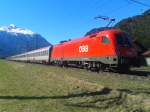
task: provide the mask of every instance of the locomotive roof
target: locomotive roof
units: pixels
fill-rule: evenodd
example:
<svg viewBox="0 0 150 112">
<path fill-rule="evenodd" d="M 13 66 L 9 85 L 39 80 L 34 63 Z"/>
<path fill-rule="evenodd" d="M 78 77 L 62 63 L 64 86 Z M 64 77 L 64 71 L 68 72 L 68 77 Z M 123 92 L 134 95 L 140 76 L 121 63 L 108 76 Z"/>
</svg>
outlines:
<svg viewBox="0 0 150 112">
<path fill-rule="evenodd" d="M 71 42 L 75 42 L 86 38 L 91 38 L 96 36 L 100 34 L 104 34 L 102 33 L 106 34 L 109 33 L 113 33 L 117 32 L 115 33 L 120 32 L 125 32 L 120 30 L 120 29 L 105 29 L 107 30 L 100 31 L 96 33 L 93 33 L 93 34 L 82 37 L 71 40 L 65 41 L 60 41 L 62 42 L 56 45 L 64 44 L 69 42 L 73 43 Z"/>
<path fill-rule="evenodd" d="M 117 29 L 116 28 L 110 27 L 102 27 L 98 28 L 95 28 L 86 33 L 85 36 L 86 36 L 100 32 L 113 29 Z"/>
<path fill-rule="evenodd" d="M 147 50 L 144 54 L 143 52 L 143 56 L 148 57 L 150 57 L 150 50 L 148 52 Z"/>
</svg>

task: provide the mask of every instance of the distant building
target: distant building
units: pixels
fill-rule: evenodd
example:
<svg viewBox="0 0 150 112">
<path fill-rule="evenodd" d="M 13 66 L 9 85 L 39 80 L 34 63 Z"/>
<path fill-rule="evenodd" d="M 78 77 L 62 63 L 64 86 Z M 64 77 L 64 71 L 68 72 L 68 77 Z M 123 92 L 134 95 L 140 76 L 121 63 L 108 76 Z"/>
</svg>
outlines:
<svg viewBox="0 0 150 112">
<path fill-rule="evenodd" d="M 150 66 L 150 50 L 143 53 L 144 58 L 145 56 L 147 66 Z"/>
</svg>

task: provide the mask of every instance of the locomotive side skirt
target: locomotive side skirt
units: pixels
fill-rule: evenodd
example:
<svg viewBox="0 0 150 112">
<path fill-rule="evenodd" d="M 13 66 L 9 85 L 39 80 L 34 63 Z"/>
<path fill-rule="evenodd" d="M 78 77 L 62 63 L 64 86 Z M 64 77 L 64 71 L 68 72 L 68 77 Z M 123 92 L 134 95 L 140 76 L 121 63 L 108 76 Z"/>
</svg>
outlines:
<svg viewBox="0 0 150 112">
<path fill-rule="evenodd" d="M 87 57 L 73 58 L 63 58 L 51 59 L 51 61 L 78 61 L 76 62 L 80 61 L 91 62 L 99 62 L 104 64 L 113 65 L 117 65 L 118 63 L 118 57 L 108 56 L 104 56 L 102 57 Z"/>
</svg>

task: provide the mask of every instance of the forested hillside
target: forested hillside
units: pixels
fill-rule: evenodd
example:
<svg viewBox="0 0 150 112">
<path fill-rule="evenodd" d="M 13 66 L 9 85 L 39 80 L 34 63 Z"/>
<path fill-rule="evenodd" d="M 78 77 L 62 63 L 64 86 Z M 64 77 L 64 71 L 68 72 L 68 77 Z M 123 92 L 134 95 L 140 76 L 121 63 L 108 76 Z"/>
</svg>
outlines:
<svg viewBox="0 0 150 112">
<path fill-rule="evenodd" d="M 118 23 L 117 23 L 115 27 L 119 28 L 129 33 L 132 37 L 140 42 L 146 47 L 150 49 L 150 9 L 145 12 L 143 14 L 128 18 L 123 20 Z"/>
</svg>

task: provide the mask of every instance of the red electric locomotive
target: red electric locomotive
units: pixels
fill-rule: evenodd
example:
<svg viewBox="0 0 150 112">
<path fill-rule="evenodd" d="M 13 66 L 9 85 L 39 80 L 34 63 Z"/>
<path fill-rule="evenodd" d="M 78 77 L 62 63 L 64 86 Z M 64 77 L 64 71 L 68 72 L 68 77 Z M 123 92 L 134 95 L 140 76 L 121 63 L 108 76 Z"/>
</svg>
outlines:
<svg viewBox="0 0 150 112">
<path fill-rule="evenodd" d="M 54 45 L 53 48 L 51 55 L 51 62 L 61 65 L 73 65 L 80 66 L 88 68 L 93 68 L 105 70 L 106 69 L 121 69 L 125 70 L 129 68 L 130 66 L 134 64 L 134 62 L 133 62 L 137 57 L 137 52 L 135 48 L 133 47 L 133 43 L 131 39 L 128 35 L 128 34 L 120 30 L 116 29 L 108 29 L 88 36 L 73 40 L 61 43 L 57 45 Z"/>
</svg>

